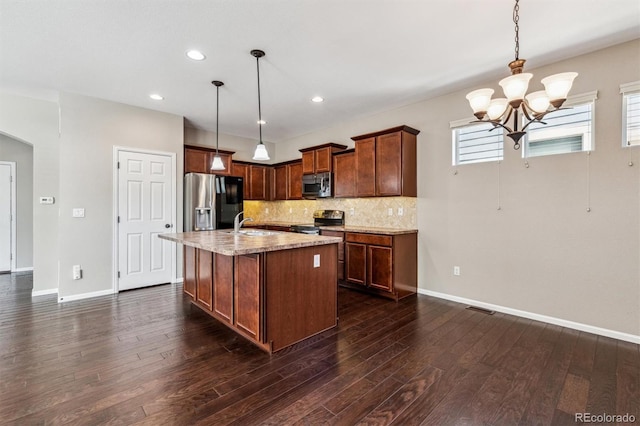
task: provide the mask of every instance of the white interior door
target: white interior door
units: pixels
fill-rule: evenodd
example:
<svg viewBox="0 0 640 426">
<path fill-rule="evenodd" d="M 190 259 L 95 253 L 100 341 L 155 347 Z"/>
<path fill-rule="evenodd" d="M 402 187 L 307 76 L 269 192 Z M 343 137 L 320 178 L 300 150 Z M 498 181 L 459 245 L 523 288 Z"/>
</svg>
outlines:
<svg viewBox="0 0 640 426">
<path fill-rule="evenodd" d="M 158 238 L 158 234 L 170 232 L 173 228 L 172 217 L 172 186 L 173 174 L 171 157 L 162 155 L 127 151 L 119 151 L 118 156 L 119 165 L 118 174 L 118 268 L 119 272 L 118 285 L 119 291 L 170 282 L 172 278 L 172 243 Z"/>
<path fill-rule="evenodd" d="M 12 211 L 11 207 L 12 191 L 12 183 L 11 166 L 7 162 L 0 165 L 0 272 L 4 272 L 11 271 L 11 229 Z"/>
</svg>

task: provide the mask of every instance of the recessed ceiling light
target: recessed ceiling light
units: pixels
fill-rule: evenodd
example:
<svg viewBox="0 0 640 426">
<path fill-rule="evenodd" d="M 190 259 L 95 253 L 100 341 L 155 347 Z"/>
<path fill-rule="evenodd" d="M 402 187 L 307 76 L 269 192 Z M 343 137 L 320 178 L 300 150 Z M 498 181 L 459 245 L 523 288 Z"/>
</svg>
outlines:
<svg viewBox="0 0 640 426">
<path fill-rule="evenodd" d="M 257 124 L 262 124 L 262 125 L 266 124 L 266 121 L 264 120 L 259 120 L 258 119 Z"/>
<path fill-rule="evenodd" d="M 151 99 L 159 101 L 164 99 L 164 97 L 158 94 L 153 93 L 155 94 L 150 94 L 149 96 Z"/>
<path fill-rule="evenodd" d="M 189 58 L 193 60 L 200 61 L 205 59 L 205 55 L 201 52 L 197 50 L 190 50 L 186 52 L 186 54 Z"/>
<path fill-rule="evenodd" d="M 319 103 L 324 101 L 324 98 L 323 98 L 319 96 L 316 96 L 311 99 L 313 103 Z"/>
</svg>

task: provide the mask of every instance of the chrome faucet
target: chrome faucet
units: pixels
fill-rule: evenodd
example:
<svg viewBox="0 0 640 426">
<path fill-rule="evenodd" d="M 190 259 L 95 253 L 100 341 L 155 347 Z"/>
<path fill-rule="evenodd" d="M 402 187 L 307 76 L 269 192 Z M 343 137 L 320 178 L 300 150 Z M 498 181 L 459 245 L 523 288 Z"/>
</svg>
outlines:
<svg viewBox="0 0 640 426">
<path fill-rule="evenodd" d="M 239 233 L 240 229 L 245 221 L 253 221 L 253 219 L 251 218 L 246 218 L 241 221 L 239 220 L 240 214 L 241 216 L 244 212 L 242 211 L 235 216 L 234 221 L 234 232 L 235 234 Z"/>
</svg>

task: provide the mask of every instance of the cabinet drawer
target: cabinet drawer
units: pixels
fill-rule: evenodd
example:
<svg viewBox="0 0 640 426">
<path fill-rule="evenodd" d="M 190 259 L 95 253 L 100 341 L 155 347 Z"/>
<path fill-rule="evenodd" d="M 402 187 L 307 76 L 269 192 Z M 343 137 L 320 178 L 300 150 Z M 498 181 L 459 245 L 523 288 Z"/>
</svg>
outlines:
<svg viewBox="0 0 640 426">
<path fill-rule="evenodd" d="M 371 244 L 385 246 L 392 246 L 392 241 L 393 237 L 391 236 L 373 234 L 351 233 L 346 233 L 346 241 L 351 242 L 356 242 L 366 244 Z"/>
</svg>

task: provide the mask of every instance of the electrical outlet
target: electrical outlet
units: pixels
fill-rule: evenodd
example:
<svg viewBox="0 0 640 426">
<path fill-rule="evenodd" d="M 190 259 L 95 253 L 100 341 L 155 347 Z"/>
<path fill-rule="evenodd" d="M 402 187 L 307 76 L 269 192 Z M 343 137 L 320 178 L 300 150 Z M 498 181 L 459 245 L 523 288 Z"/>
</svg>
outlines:
<svg viewBox="0 0 640 426">
<path fill-rule="evenodd" d="M 403 207 L 398 207 L 397 214 L 399 216 L 403 216 Z"/>
<path fill-rule="evenodd" d="M 290 215 L 291 214 L 293 210 L 290 206 L 289 211 Z"/>
<path fill-rule="evenodd" d="M 319 254 L 315 254 L 314 256 L 313 267 L 316 268 L 320 267 L 320 256 Z"/>
<path fill-rule="evenodd" d="M 354 216 L 355 212 L 355 210 L 352 206 L 350 209 L 350 215 L 353 216 Z"/>
<path fill-rule="evenodd" d="M 388 216 L 392 216 L 393 214 L 393 208 L 388 208 Z"/>
<path fill-rule="evenodd" d="M 265 214 L 269 214 L 269 209 L 268 206 L 265 210 Z"/>
<path fill-rule="evenodd" d="M 453 274 L 456 276 L 460 276 L 461 273 L 460 268 L 459 266 L 454 266 L 453 270 Z"/>
</svg>

